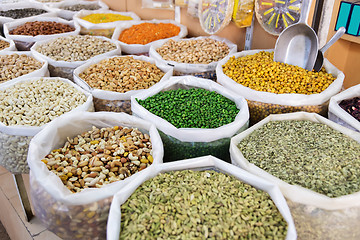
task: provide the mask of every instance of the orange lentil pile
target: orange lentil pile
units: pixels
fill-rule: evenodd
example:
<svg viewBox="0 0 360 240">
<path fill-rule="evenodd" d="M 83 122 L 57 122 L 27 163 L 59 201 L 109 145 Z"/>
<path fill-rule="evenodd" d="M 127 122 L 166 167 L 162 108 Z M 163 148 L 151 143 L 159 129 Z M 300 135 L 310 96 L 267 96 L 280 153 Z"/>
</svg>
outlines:
<svg viewBox="0 0 360 240">
<path fill-rule="evenodd" d="M 129 44 L 142 44 L 142 45 L 161 39 L 172 37 L 178 35 L 180 31 L 180 27 L 170 23 L 143 23 L 138 25 L 135 25 L 123 31 L 120 35 L 119 40 L 122 42 Z"/>
</svg>

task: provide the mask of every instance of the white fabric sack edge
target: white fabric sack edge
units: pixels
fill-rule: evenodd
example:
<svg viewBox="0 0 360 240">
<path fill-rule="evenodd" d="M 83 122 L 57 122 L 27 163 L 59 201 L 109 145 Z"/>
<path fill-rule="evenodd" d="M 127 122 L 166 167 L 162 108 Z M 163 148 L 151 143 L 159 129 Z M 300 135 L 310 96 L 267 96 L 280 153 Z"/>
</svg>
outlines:
<svg viewBox="0 0 360 240">
<path fill-rule="evenodd" d="M 123 12 L 108 10 L 81 10 L 73 16 L 74 21 L 78 22 L 81 26 L 87 29 L 105 29 L 114 28 L 129 21 L 136 21 L 140 20 L 140 17 L 138 16 L 133 12 Z M 97 23 L 97 24 L 81 19 L 81 18 L 91 14 L 95 14 L 97 13 L 108 13 L 119 14 L 124 16 L 128 16 L 132 17 L 132 20 L 121 20 L 112 22 L 104 23 Z"/>
<path fill-rule="evenodd" d="M 6 23 L 3 25 L 4 29 L 4 34 L 7 39 L 11 39 L 16 41 L 29 42 L 35 42 L 54 38 L 55 37 L 61 37 L 71 35 L 78 35 L 80 32 L 80 26 L 76 23 L 73 21 L 68 21 L 63 19 L 59 17 L 30 17 L 32 18 L 21 19 Z M 70 25 L 71 27 L 75 28 L 75 30 L 70 32 L 62 33 L 47 35 L 39 35 L 35 36 L 25 35 L 13 35 L 9 33 L 12 30 L 28 22 L 36 22 L 34 21 L 43 22 L 54 22 L 61 23 L 66 25 Z"/>
<path fill-rule="evenodd" d="M 0 7 L 0 11 L 4 11 L 12 9 L 34 8 L 41 9 L 42 9 L 48 12 L 39 15 L 36 15 L 36 17 L 55 17 L 57 16 L 55 12 L 51 9 L 45 5 L 37 2 L 25 1 L 20 1 L 22 2 L 13 3 L 1 4 Z M 19 20 L 17 19 L 12 19 L 14 18 L 0 16 L 0 24 L 2 24 L 16 20 Z M 34 17 L 35 16 L 29 16 L 31 17 L 21 18 L 22 19 L 26 19 Z"/>
<path fill-rule="evenodd" d="M 28 155 L 28 162 L 30 169 L 30 173 L 43 188 L 56 200 L 68 205 L 82 205 L 92 203 L 112 196 L 121 189 L 126 186 L 131 184 L 136 178 L 142 175 L 144 170 L 153 171 L 157 164 L 162 163 L 163 155 L 163 145 L 159 133 L 153 124 L 133 116 L 124 113 L 104 112 L 74 112 L 59 117 L 51 122 L 32 139 L 29 146 Z M 67 137 L 72 138 L 86 131 L 91 130 L 91 126 L 104 127 L 112 127 L 116 125 L 134 127 L 149 131 L 149 135 L 152 143 L 153 160 L 153 164 L 141 171 L 123 180 L 108 184 L 101 188 L 90 188 L 78 193 L 73 193 L 64 185 L 59 177 L 47 169 L 46 165 L 40 160 L 52 150 L 61 147 L 65 142 Z"/>
<path fill-rule="evenodd" d="M 116 27 L 112 37 L 112 39 L 120 42 L 120 45 L 123 52 L 130 54 L 135 54 L 149 52 L 151 45 L 159 42 L 163 42 L 168 40 L 171 39 L 175 40 L 183 38 L 188 34 L 187 27 L 173 20 L 162 20 L 152 19 L 154 20 L 150 20 L 144 21 L 146 20 L 138 21 L 133 21 L 129 23 L 125 23 L 122 25 Z M 180 27 L 180 31 L 178 35 L 168 38 L 156 40 L 152 42 L 145 44 L 128 44 L 120 41 L 119 39 L 120 35 L 124 30 L 128 29 L 133 26 L 136 25 L 142 24 L 143 23 L 170 23 Z"/>
<path fill-rule="evenodd" d="M 18 79 L 14 81 L 10 81 L 6 82 L 0 86 L 0 92 L 19 83 L 41 79 L 57 79 L 66 83 L 70 85 L 82 93 L 86 96 L 86 102 L 72 110 L 68 112 L 64 113 L 65 114 L 81 111 L 87 111 L 93 108 L 93 99 L 92 95 L 81 88 L 74 83 L 67 79 L 58 77 L 34 77 L 30 78 Z M 0 132 L 11 135 L 28 136 L 33 136 L 39 132 L 42 129 L 50 123 L 45 124 L 41 126 L 29 126 L 21 125 L 7 126 L 0 122 Z"/>
<path fill-rule="evenodd" d="M 160 82 L 152 87 L 152 88 L 135 95 L 131 97 L 131 109 L 133 114 L 154 123 L 159 130 L 183 142 L 209 142 L 224 138 L 228 138 L 231 137 L 249 121 L 249 112 L 246 100 L 241 96 L 237 95 L 220 85 L 208 79 L 199 78 L 191 76 L 180 76 L 178 77 L 172 77 L 167 81 Z M 233 122 L 214 129 L 190 128 L 177 128 L 172 124 L 147 110 L 136 101 L 136 98 L 143 100 L 160 92 L 165 89 L 177 84 L 181 84 L 190 87 L 196 87 L 205 89 L 210 91 L 214 91 L 222 95 L 235 102 L 236 106 L 240 110 Z"/>
<path fill-rule="evenodd" d="M 65 0 L 65 1 L 57 3 L 50 4 L 49 7 L 60 17 L 67 19 L 73 19 L 73 16 L 78 12 L 76 11 L 72 11 L 63 9 L 60 7 L 76 5 L 78 4 L 87 5 L 98 5 L 100 8 L 97 10 L 108 10 L 109 8 L 105 3 L 99 0 L 95 1 L 81 1 L 83 0 L 77 1 L 69 0 Z"/>
<path fill-rule="evenodd" d="M 15 44 L 13 40 L 4 38 L 5 37 L 0 36 L 0 40 L 8 42 L 10 44 L 9 47 L 5 48 L 1 50 L 0 49 L 0 53 L 4 51 L 17 51 Z"/>
<path fill-rule="evenodd" d="M 58 38 L 53 38 L 46 40 L 36 42 L 31 48 L 30 50 L 33 54 L 35 58 L 39 60 L 40 59 L 45 60 L 51 65 L 55 67 L 60 67 L 75 68 L 81 65 L 90 60 L 97 58 L 97 57 L 106 56 L 121 55 L 121 49 L 119 43 L 108 38 L 101 36 L 90 36 L 92 37 L 99 38 L 110 42 L 116 45 L 116 49 L 107 52 L 102 54 L 97 55 L 87 60 L 83 61 L 78 61 L 68 62 L 61 60 L 62 61 L 57 61 L 49 57 L 42 54 L 35 49 L 40 45 L 48 43 L 48 42 L 56 40 Z"/>
<path fill-rule="evenodd" d="M 29 51 L 0 51 L 0 55 L 11 55 L 15 54 L 22 55 L 26 55 L 32 57 L 43 64 L 41 68 L 29 73 L 16 78 L 14 78 L 5 82 L 1 83 L 0 82 L 0 86 L 1 86 L 9 82 L 15 81 L 16 80 L 34 77 L 45 77 L 49 76 L 48 66 L 48 62 L 42 59 L 38 59 Z"/>
<path fill-rule="evenodd" d="M 238 143 L 254 131 L 270 121 L 283 120 L 309 120 L 311 121 L 325 124 L 334 129 L 339 131 L 360 143 L 360 133 L 354 131 L 333 122 L 317 114 L 304 112 L 295 112 L 297 113 L 279 114 L 272 114 L 250 128 L 233 137 L 230 143 L 230 153 L 232 164 L 240 167 L 251 173 L 261 177 L 277 185 L 280 189 L 284 196 L 294 202 L 309 205 L 328 210 L 336 210 L 343 209 L 360 205 L 360 192 L 335 198 L 331 198 L 324 195 L 297 185 L 292 185 L 285 182 L 261 169 L 244 158 L 241 152 L 237 147 Z"/>
<path fill-rule="evenodd" d="M 272 104 L 277 104 L 291 106 L 318 105 L 322 104 L 329 100 L 332 96 L 336 94 L 341 90 L 344 79 L 344 74 L 334 66 L 325 58 L 324 61 L 324 66 L 327 72 L 333 75 L 336 79 L 327 89 L 322 92 L 318 94 L 304 95 L 306 94 L 278 94 L 267 92 L 257 91 L 239 84 L 233 80 L 223 73 L 222 67 L 233 55 L 235 58 L 242 57 L 248 55 L 252 55 L 261 51 L 266 51 L 270 52 L 274 49 L 268 49 L 264 50 L 251 50 L 239 52 L 228 56 L 221 60 L 218 64 L 216 68 L 217 82 L 225 87 L 234 91 L 249 100 Z"/>
<path fill-rule="evenodd" d="M 186 160 L 181 160 L 174 162 L 166 163 L 158 165 L 152 172 L 148 171 L 140 177 L 135 180 L 125 188 L 115 194 L 111 204 L 107 225 L 107 240 L 115 240 L 119 239 L 121 222 L 121 206 L 142 183 L 156 176 L 160 173 L 174 171 L 189 170 L 187 169 L 200 170 L 214 168 L 218 169 L 222 172 L 236 177 L 237 179 L 254 187 L 262 190 L 268 193 L 288 225 L 286 238 L 287 240 L 296 239 L 297 235 L 294 223 L 288 206 L 285 199 L 281 193 L 278 187 L 254 175 L 210 155 Z"/>
<path fill-rule="evenodd" d="M 164 60 L 160 54 L 156 52 L 156 49 L 160 47 L 166 43 L 168 41 L 160 41 L 151 45 L 149 52 L 150 57 L 152 57 L 158 61 L 164 62 L 169 65 L 174 67 L 174 70 L 177 71 L 185 73 L 194 73 L 211 71 L 215 71 L 217 65 L 219 61 L 214 62 L 207 64 L 199 64 L 179 63 L 174 61 L 170 61 Z M 182 39 L 175 40 L 178 41 L 182 41 L 197 40 L 209 38 L 226 43 L 230 50 L 228 54 L 229 55 L 233 54 L 237 52 L 237 45 L 233 43 L 225 38 L 222 38 L 215 35 L 211 35 L 213 36 L 206 36 Z"/>
<path fill-rule="evenodd" d="M 171 67 L 157 62 L 153 59 L 149 57 L 143 56 L 125 55 L 127 56 L 114 56 L 110 57 L 106 56 L 100 57 L 93 60 L 88 61 L 74 70 L 74 82 L 76 83 L 84 89 L 90 92 L 96 98 L 108 100 L 131 100 L 131 96 L 144 91 L 148 89 L 136 90 L 132 90 L 125 93 L 119 93 L 119 92 L 103 90 L 99 89 L 95 89 L 89 86 L 86 81 L 85 81 L 78 76 L 92 65 L 98 63 L 102 60 L 117 57 L 132 57 L 135 59 L 148 62 L 154 64 L 161 70 L 165 73 L 159 82 L 167 80 L 171 77 L 173 72 Z M 147 89 L 152 88 L 154 86 L 159 83 L 157 83 Z"/>
<path fill-rule="evenodd" d="M 331 97 L 329 105 L 329 119 L 332 120 L 330 116 L 331 112 L 333 114 L 355 129 L 359 130 L 360 132 L 360 122 L 356 119 L 350 114 L 340 107 L 339 104 L 342 100 L 351 99 L 351 98 L 360 97 L 360 84 L 358 84 L 343 91 L 336 95 L 332 97 Z"/>
</svg>

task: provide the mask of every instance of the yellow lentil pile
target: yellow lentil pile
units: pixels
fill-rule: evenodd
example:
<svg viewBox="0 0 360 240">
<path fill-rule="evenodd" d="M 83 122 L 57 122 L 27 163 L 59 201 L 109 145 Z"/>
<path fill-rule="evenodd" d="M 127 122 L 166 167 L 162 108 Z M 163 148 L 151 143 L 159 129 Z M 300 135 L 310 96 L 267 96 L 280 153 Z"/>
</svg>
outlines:
<svg viewBox="0 0 360 240">
<path fill-rule="evenodd" d="M 279 94 L 291 93 L 306 94 L 306 95 L 320 93 L 326 89 L 336 78 L 330 74 L 326 73 L 324 68 L 319 72 L 308 71 L 300 67 L 273 61 L 274 52 L 269 52 L 262 51 L 255 54 L 237 58 L 231 57 L 228 62 L 222 66 L 224 74 L 243 86 L 248 87 L 257 91 L 269 92 Z"/>
<path fill-rule="evenodd" d="M 82 19 L 92 23 L 98 24 L 99 23 L 105 23 L 119 21 L 133 20 L 133 18 L 129 16 L 125 16 L 120 14 L 108 13 L 93 13 L 95 14 L 90 14 L 81 18 Z"/>
</svg>

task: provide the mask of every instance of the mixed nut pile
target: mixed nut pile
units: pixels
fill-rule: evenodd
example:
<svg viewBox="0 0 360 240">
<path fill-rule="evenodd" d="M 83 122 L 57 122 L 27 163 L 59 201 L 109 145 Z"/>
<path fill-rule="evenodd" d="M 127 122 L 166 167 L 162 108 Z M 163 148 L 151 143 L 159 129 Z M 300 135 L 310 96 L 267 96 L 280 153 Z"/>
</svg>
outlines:
<svg viewBox="0 0 360 240">
<path fill-rule="evenodd" d="M 43 65 L 43 64 L 32 57 L 24 54 L 20 55 L 18 54 L 12 54 L 8 55 L 0 55 L 0 83 L 28 74 L 36 70 L 40 69 Z"/>
<path fill-rule="evenodd" d="M 121 207 L 121 226 L 120 239 L 249 239 L 285 239 L 287 231 L 287 224 L 271 199 L 268 194 L 240 181 L 234 177 L 214 171 L 197 171 L 186 170 L 160 174 L 142 184 L 127 200 Z"/>
<path fill-rule="evenodd" d="M 69 138 L 62 148 L 52 150 L 42 161 L 46 164 L 47 168 L 58 176 L 67 188 L 74 193 L 79 192 L 87 188 L 99 188 L 107 184 L 124 179 L 142 170 L 151 165 L 153 161 L 151 140 L 148 134 L 140 131 L 136 128 L 131 128 L 119 126 L 98 129 L 94 125 L 92 130 L 81 134 L 71 139 Z"/>
<path fill-rule="evenodd" d="M 38 46 L 35 50 L 44 55 L 51 58 L 56 61 L 65 61 L 69 62 L 80 61 L 85 61 L 97 55 L 105 53 L 116 49 L 116 45 L 108 40 L 103 39 L 92 36 L 84 35 L 85 36 L 79 35 L 74 36 L 70 36 L 60 37 L 47 42 Z"/>
</svg>

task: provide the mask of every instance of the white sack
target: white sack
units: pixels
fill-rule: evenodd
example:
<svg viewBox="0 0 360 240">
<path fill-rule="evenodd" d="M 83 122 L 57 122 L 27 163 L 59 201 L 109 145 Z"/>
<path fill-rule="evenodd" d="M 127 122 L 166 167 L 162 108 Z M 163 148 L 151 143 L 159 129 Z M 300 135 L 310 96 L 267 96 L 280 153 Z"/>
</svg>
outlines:
<svg viewBox="0 0 360 240">
<path fill-rule="evenodd" d="M 118 192 L 114 197 L 112 202 L 108 219 L 107 230 L 107 240 L 115 240 L 119 239 L 121 218 L 121 206 L 141 184 L 161 173 L 173 171 L 190 170 L 209 170 L 216 169 L 223 173 L 231 175 L 237 178 L 237 179 L 254 187 L 262 190 L 268 193 L 285 220 L 288 224 L 287 234 L 286 239 L 296 239 L 297 236 L 293 220 L 286 202 L 278 187 L 254 175 L 212 156 L 206 156 L 202 157 L 185 160 L 182 160 L 170 163 L 159 164 L 153 171 L 148 171 L 140 177 L 134 180 L 132 184 Z"/>
</svg>

